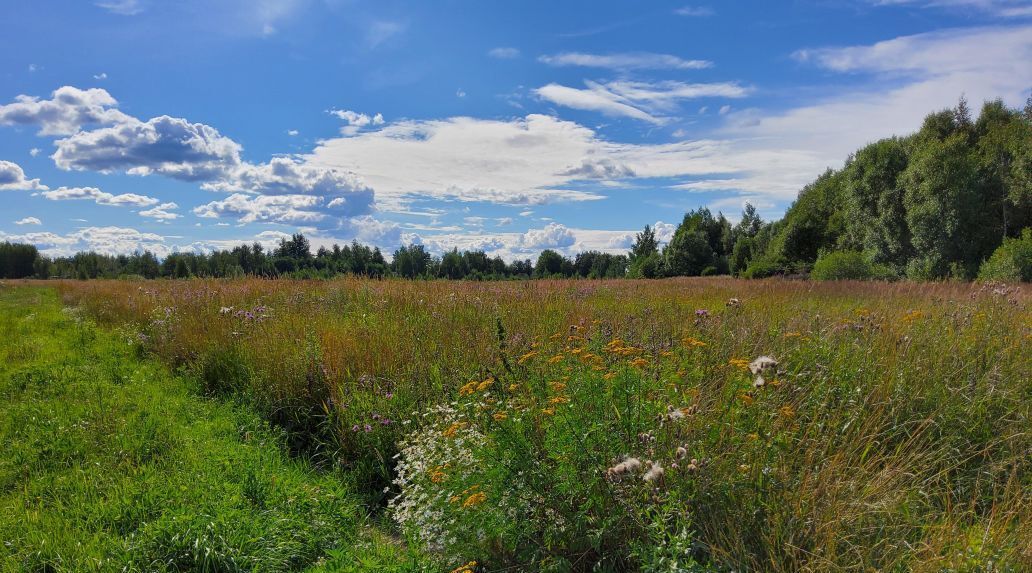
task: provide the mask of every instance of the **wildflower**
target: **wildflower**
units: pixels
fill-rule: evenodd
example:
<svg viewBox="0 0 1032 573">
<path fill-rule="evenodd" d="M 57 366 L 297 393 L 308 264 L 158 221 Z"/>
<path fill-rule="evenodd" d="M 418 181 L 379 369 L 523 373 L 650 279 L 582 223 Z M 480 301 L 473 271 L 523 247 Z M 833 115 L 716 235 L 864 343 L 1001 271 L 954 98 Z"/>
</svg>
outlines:
<svg viewBox="0 0 1032 573">
<path fill-rule="evenodd" d="M 542 413 L 548 416 L 552 416 L 555 412 L 554 408 L 546 408 L 541 410 Z"/>
<path fill-rule="evenodd" d="M 506 420 L 508 418 L 508 414 L 504 412 L 497 412 L 492 415 L 493 420 L 500 422 Z"/>
<path fill-rule="evenodd" d="M 477 492 L 472 494 L 463 502 L 462 506 L 465 508 L 473 507 L 485 501 L 487 497 L 485 493 L 481 492 Z"/>
<path fill-rule="evenodd" d="M 447 429 L 442 432 L 442 436 L 449 438 L 455 437 L 458 431 L 462 429 L 466 426 L 466 422 L 453 422 Z"/>
<path fill-rule="evenodd" d="M 740 393 L 739 398 L 746 406 L 750 405 L 754 402 L 754 398 L 751 395 L 747 394 L 741 394 Z"/>
<path fill-rule="evenodd" d="M 643 358 L 638 357 L 628 363 L 633 367 L 642 368 L 648 365 L 648 361 Z"/>
<path fill-rule="evenodd" d="M 494 382 L 494 378 L 489 378 L 479 383 L 476 388 L 477 391 L 483 391 L 491 387 Z"/>
<path fill-rule="evenodd" d="M 750 371 L 754 374 L 759 374 L 778 366 L 778 361 L 769 356 L 761 356 L 750 362 L 748 366 Z"/>
<path fill-rule="evenodd" d="M 550 399 L 550 403 L 556 405 L 561 404 L 565 404 L 570 402 L 570 397 L 563 395 L 559 395 L 561 396 L 556 396 Z"/>
<path fill-rule="evenodd" d="M 603 374 L 603 379 L 607 380 L 611 380 L 616 377 L 616 373 L 614 372 L 610 372 L 604 375 Z"/>
<path fill-rule="evenodd" d="M 778 361 L 769 356 L 760 356 L 753 361 L 748 365 L 749 369 L 756 377 L 753 386 L 759 388 L 765 385 L 766 381 L 763 376 L 763 373 L 775 369 L 778 365 Z"/>
<path fill-rule="evenodd" d="M 225 315 L 232 313 L 233 309 L 233 307 L 221 307 L 218 314 Z"/>
<path fill-rule="evenodd" d="M 676 451 L 676 455 L 677 459 L 684 459 L 687 455 L 687 451 L 683 446 L 679 446 Z"/>
<path fill-rule="evenodd" d="M 789 338 L 800 337 L 802 333 L 796 332 L 787 332 L 783 335 L 785 339 L 786 338 Z"/>
<path fill-rule="evenodd" d="M 733 358 L 729 361 L 729 365 L 734 366 L 740 368 L 744 370 L 748 370 L 750 362 L 747 359 Z"/>
<path fill-rule="evenodd" d="M 785 405 L 778 410 L 782 417 L 789 419 L 793 419 L 796 413 L 794 409 L 789 405 Z"/>
<path fill-rule="evenodd" d="M 538 354 L 538 351 L 531 351 L 519 357 L 517 363 L 521 365 L 523 364 Z"/>
<path fill-rule="evenodd" d="M 547 362 L 550 364 L 554 364 L 559 362 L 563 360 L 563 355 L 560 353 L 549 358 Z"/>
<path fill-rule="evenodd" d="M 623 475 L 635 472 L 641 468 L 641 462 L 639 459 L 632 457 L 627 457 L 621 462 L 607 469 L 606 472 L 607 477 L 613 479 L 621 477 Z"/>
<path fill-rule="evenodd" d="M 552 382 L 551 385 L 553 391 L 556 392 L 561 392 L 566 388 L 566 384 L 561 382 Z"/>
<path fill-rule="evenodd" d="M 696 309 L 695 312 L 696 317 L 700 318 L 704 318 L 709 316 L 709 311 L 706 309 Z"/>
<path fill-rule="evenodd" d="M 729 307 L 737 307 L 741 306 L 741 302 L 740 299 L 732 297 L 727 301 L 726 306 Z"/>
<path fill-rule="evenodd" d="M 364 427 L 364 431 L 367 433 L 372 432 L 373 429 L 371 425 L 367 423 Z"/>
<path fill-rule="evenodd" d="M 647 482 L 653 482 L 658 480 L 662 478 L 664 473 L 664 469 L 659 462 L 653 462 L 650 468 L 644 475 L 642 479 Z"/>
<path fill-rule="evenodd" d="M 513 383 L 508 386 L 508 390 L 511 392 L 514 392 L 518 390 L 519 388 L 518 384 Z"/>
<path fill-rule="evenodd" d="M 478 385 L 478 381 L 471 381 L 460 388 L 459 391 L 460 396 L 463 396 L 471 394 L 475 392 Z"/>
<path fill-rule="evenodd" d="M 474 560 L 469 562 L 454 569 L 449 573 L 473 573 L 473 572 L 477 565 L 477 561 Z"/>
<path fill-rule="evenodd" d="M 916 310 L 910 312 L 902 318 L 902 321 L 907 324 L 909 324 L 923 316 L 923 312 Z"/>
<path fill-rule="evenodd" d="M 672 406 L 668 406 L 668 412 L 667 417 L 672 421 L 683 419 L 685 416 L 684 412 L 679 409 L 676 409 Z"/>
<path fill-rule="evenodd" d="M 684 337 L 683 342 L 686 346 L 693 347 L 699 347 L 706 346 L 706 343 L 699 340 L 693 337 Z"/>
</svg>

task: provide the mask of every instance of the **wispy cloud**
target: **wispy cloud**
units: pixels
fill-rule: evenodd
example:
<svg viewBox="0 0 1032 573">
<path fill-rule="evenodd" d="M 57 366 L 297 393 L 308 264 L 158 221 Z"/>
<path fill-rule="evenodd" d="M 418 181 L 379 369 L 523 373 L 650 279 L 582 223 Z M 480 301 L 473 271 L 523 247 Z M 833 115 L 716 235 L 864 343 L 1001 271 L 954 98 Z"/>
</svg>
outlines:
<svg viewBox="0 0 1032 573">
<path fill-rule="evenodd" d="M 873 0 L 873 4 L 880 6 L 913 6 L 925 8 L 949 9 L 967 11 L 975 10 L 991 16 L 1002 18 L 1027 18 L 1032 17 L 1032 3 L 1028 0 Z"/>
<path fill-rule="evenodd" d="M 618 81 L 603 83 L 587 81 L 584 89 L 567 87 L 557 84 L 550 84 L 534 90 L 538 96 L 555 104 L 576 109 L 599 112 L 610 116 L 627 117 L 659 125 L 667 123 L 669 119 L 666 114 L 677 111 L 679 101 L 706 97 L 739 98 L 747 96 L 751 90 L 736 83 L 729 82 L 713 83 L 687 83 L 674 81 L 652 82 Z"/>
<path fill-rule="evenodd" d="M 138 14 L 143 11 L 143 6 L 139 0 L 104 0 L 106 1 L 95 2 L 97 6 L 115 14 L 130 16 Z"/>
<path fill-rule="evenodd" d="M 636 52 L 605 54 L 595 54 L 576 52 L 567 52 L 551 55 L 544 55 L 538 58 L 543 63 L 554 66 L 573 66 L 603 68 L 618 70 L 651 69 L 686 70 L 695 70 L 708 68 L 713 66 L 711 61 L 693 59 L 687 60 L 673 55 L 644 52 Z"/>
<path fill-rule="evenodd" d="M 706 17 L 714 15 L 714 10 L 707 6 L 690 6 L 684 6 L 675 10 L 674 13 L 680 16 L 691 17 Z"/>
<path fill-rule="evenodd" d="M 498 59 L 514 59 L 520 57 L 520 50 L 512 47 L 497 47 L 488 51 L 488 56 Z"/>
<path fill-rule="evenodd" d="M 365 44 L 368 49 L 375 49 L 403 33 L 406 29 L 407 25 L 401 22 L 384 20 L 372 22 L 368 27 L 365 34 Z"/>
</svg>

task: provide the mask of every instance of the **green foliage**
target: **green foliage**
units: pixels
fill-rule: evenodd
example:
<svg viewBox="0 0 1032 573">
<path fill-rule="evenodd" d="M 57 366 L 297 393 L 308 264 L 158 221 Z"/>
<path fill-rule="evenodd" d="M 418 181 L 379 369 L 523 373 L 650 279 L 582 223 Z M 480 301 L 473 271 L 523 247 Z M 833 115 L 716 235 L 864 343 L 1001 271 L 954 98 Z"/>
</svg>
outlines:
<svg viewBox="0 0 1032 573">
<path fill-rule="evenodd" d="M 564 258 L 556 251 L 550 249 L 546 249 L 540 253 L 534 268 L 534 276 L 545 278 L 555 276 L 561 276 L 563 273 L 563 268 Z"/>
<path fill-rule="evenodd" d="M 36 274 L 36 268 L 39 255 L 36 247 L 32 245 L 11 243 L 7 241 L 0 243 L 0 278 L 16 279 L 30 277 Z"/>
<path fill-rule="evenodd" d="M 1025 228 L 1019 238 L 1006 238 L 1003 243 L 993 254 L 990 258 L 981 265 L 978 276 L 980 280 L 1032 282 L 1032 228 Z"/>
<path fill-rule="evenodd" d="M 201 399 L 193 394 L 194 383 L 171 375 L 154 361 L 136 361 L 123 338 L 98 329 L 87 320 L 61 311 L 53 291 L 0 288 L 0 327 L 5 333 L 0 346 L 0 478 L 0 569 L 12 571 L 293 571 L 323 559 L 328 552 L 350 546 L 362 524 L 353 494 L 335 477 L 317 474 L 283 453 L 284 436 L 243 407 Z"/>
<path fill-rule="evenodd" d="M 842 241 L 847 246 L 870 253 L 872 260 L 902 268 L 913 255 L 913 251 L 903 198 L 904 192 L 898 180 L 907 166 L 907 150 L 904 140 L 893 138 L 880 141 L 863 148 L 847 165 L 844 171 L 846 203 L 845 208 L 846 234 Z"/>
<path fill-rule="evenodd" d="M 710 274 L 724 274 L 728 272 L 727 256 L 731 251 L 731 240 L 732 230 L 730 224 L 722 214 L 714 218 L 708 209 L 703 208 L 686 214 L 682 222 L 676 230 L 670 242 L 663 250 L 663 269 L 666 276 L 701 276 L 705 270 L 710 269 Z"/>
<path fill-rule="evenodd" d="M 967 270 L 974 270 L 987 253 L 983 252 L 986 242 L 984 235 L 989 227 L 979 197 L 979 182 L 974 162 L 964 135 L 959 133 L 942 140 L 929 140 L 916 150 L 901 178 L 905 192 L 906 220 L 911 232 L 911 239 L 918 259 L 932 278 L 947 277 L 950 270 L 950 263 L 957 262 Z"/>
<path fill-rule="evenodd" d="M 877 264 L 871 261 L 868 255 L 857 251 L 833 251 L 822 253 L 815 262 L 810 277 L 817 280 L 855 280 L 888 279 L 893 278 L 893 272 L 886 266 Z"/>
<path fill-rule="evenodd" d="M 754 243 L 731 255 L 733 271 L 749 278 L 809 271 L 820 254 L 836 250 L 861 251 L 874 264 L 888 266 L 894 274 L 920 280 L 973 279 L 980 265 L 1007 237 L 1012 237 L 1032 223 L 1032 119 L 1021 113 L 1007 108 L 999 101 L 985 103 L 976 121 L 963 98 L 957 108 L 929 114 L 918 132 L 910 137 L 885 139 L 866 146 L 849 159 L 841 171 L 830 170 L 802 190 L 781 221 L 761 228 Z M 751 251 L 743 273 L 741 267 L 745 250 Z M 745 239 L 738 234 L 735 245 Z"/>
</svg>

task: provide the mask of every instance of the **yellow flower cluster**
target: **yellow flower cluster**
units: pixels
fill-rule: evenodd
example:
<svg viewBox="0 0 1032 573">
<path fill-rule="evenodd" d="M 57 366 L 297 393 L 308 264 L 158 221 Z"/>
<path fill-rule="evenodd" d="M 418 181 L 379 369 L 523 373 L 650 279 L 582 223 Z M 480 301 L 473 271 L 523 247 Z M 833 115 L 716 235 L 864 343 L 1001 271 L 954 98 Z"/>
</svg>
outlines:
<svg viewBox="0 0 1032 573">
<path fill-rule="evenodd" d="M 921 311 L 916 310 L 908 312 L 902 319 L 902 322 L 909 324 L 918 319 L 922 318 L 923 314 Z"/>
<path fill-rule="evenodd" d="M 460 396 L 464 396 L 486 390 L 494 384 L 494 379 L 490 377 L 482 381 L 472 381 L 466 384 L 459 389 Z"/>
<path fill-rule="evenodd" d="M 492 415 L 493 420 L 501 422 L 501 421 L 506 421 L 504 420 L 508 419 L 508 414 L 505 412 L 497 412 Z"/>
<path fill-rule="evenodd" d="M 442 432 L 442 436 L 447 438 L 451 438 L 455 437 L 458 431 L 464 428 L 468 425 L 466 422 L 454 422 L 446 429 Z"/>
<path fill-rule="evenodd" d="M 477 565 L 477 561 L 474 560 L 469 562 L 454 569 L 449 573 L 473 573 L 473 572 Z"/>
<path fill-rule="evenodd" d="M 643 358 L 639 357 L 630 361 L 629 364 L 634 367 L 639 368 L 643 368 L 648 365 L 648 361 Z"/>
<path fill-rule="evenodd" d="M 532 358 L 538 355 L 538 351 L 533 350 L 519 357 L 517 361 L 518 364 L 521 365 L 528 361 Z"/>
<path fill-rule="evenodd" d="M 615 338 L 605 345 L 605 351 L 614 355 L 628 357 L 637 355 L 641 353 L 642 349 L 638 347 L 628 345 L 622 340 L 618 338 Z"/>
<path fill-rule="evenodd" d="M 732 358 L 728 364 L 739 368 L 748 371 L 750 362 L 748 359 Z"/>
<path fill-rule="evenodd" d="M 436 466 L 429 471 L 431 483 L 440 483 L 447 479 L 447 474 L 444 470 L 450 465 L 448 464 Z"/>
<path fill-rule="evenodd" d="M 699 340 L 693 337 L 686 337 L 682 340 L 684 344 L 689 347 L 701 347 L 706 346 L 706 343 Z"/>
<path fill-rule="evenodd" d="M 486 501 L 487 497 L 485 493 L 481 492 L 476 492 L 469 495 L 465 500 L 462 505 L 464 508 L 468 508 L 473 507 Z"/>
</svg>

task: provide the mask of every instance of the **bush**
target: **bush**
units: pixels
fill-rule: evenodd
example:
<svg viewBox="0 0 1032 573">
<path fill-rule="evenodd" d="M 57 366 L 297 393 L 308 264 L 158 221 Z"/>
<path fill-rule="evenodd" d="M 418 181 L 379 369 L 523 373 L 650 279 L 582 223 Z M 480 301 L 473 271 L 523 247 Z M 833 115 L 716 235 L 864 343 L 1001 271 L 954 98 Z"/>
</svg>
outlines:
<svg viewBox="0 0 1032 573">
<path fill-rule="evenodd" d="M 742 274 L 743 278 L 753 279 L 764 278 L 773 276 L 786 274 L 787 270 L 787 266 L 781 258 L 767 257 L 761 257 L 750 262 Z"/>
<path fill-rule="evenodd" d="M 816 261 L 811 272 L 811 278 L 818 280 L 861 280 L 884 279 L 893 278 L 893 273 L 888 267 L 871 262 L 863 253 L 856 251 L 832 251 L 821 254 Z"/>
<path fill-rule="evenodd" d="M 1020 238 L 1007 238 L 991 257 L 982 264 L 978 276 L 979 280 L 1019 281 L 1028 282 L 1032 281 L 1032 228 L 1024 229 Z"/>
</svg>

